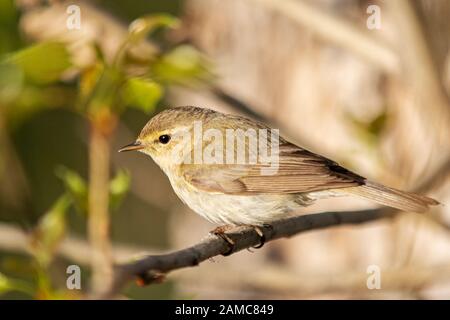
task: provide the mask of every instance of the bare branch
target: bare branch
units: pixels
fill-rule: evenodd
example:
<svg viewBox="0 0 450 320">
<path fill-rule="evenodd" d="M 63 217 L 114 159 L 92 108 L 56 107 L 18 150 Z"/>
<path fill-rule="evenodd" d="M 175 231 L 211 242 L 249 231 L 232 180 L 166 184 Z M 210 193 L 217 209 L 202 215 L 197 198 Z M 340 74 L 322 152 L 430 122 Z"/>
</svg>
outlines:
<svg viewBox="0 0 450 320">
<path fill-rule="evenodd" d="M 136 277 L 140 278 L 148 284 L 160 280 L 163 275 L 171 271 L 183 268 L 196 266 L 202 262 L 219 255 L 227 253 L 229 249 L 227 243 L 222 239 L 213 235 L 209 236 L 193 246 L 167 254 L 146 256 L 144 258 L 125 264 L 115 266 L 115 277 L 112 285 L 106 292 L 102 298 L 114 297 L 128 281 Z M 281 238 L 290 237 L 302 232 L 330 227 L 345 224 L 358 224 L 371 221 L 392 215 L 394 211 L 390 209 L 375 209 L 371 210 L 348 212 L 329 212 L 300 216 L 279 220 L 273 223 L 270 228 L 266 227 L 263 230 L 266 242 Z M 252 227 L 242 226 L 238 226 L 225 233 L 229 237 L 234 241 L 233 253 L 256 246 L 260 243 L 260 238 Z"/>
</svg>

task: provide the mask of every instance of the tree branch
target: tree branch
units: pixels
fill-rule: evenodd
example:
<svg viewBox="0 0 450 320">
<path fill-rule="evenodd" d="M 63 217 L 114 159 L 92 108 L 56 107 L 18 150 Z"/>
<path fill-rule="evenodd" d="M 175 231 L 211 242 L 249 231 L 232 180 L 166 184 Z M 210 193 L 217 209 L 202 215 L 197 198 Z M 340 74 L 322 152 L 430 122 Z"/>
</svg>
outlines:
<svg viewBox="0 0 450 320">
<path fill-rule="evenodd" d="M 229 249 L 227 243 L 222 239 L 213 235 L 209 235 L 205 239 L 190 247 L 181 250 L 166 254 L 158 255 L 151 255 L 135 261 L 115 266 L 115 275 L 114 280 L 111 286 L 101 298 L 107 298 L 114 297 L 128 281 L 137 277 L 147 284 L 161 280 L 165 274 L 171 271 L 188 267 L 196 266 L 202 262 L 219 255 L 227 253 Z M 348 212 L 328 212 L 316 214 L 305 215 L 279 220 L 273 223 L 270 228 L 266 227 L 262 228 L 266 242 L 281 238 L 290 237 L 302 232 L 345 224 L 358 224 L 371 221 L 385 217 L 392 216 L 394 210 L 388 209 L 378 209 Z M 235 242 L 234 246 L 233 253 L 256 246 L 260 243 L 260 238 L 252 227 L 242 226 L 238 226 L 224 233 Z"/>
</svg>

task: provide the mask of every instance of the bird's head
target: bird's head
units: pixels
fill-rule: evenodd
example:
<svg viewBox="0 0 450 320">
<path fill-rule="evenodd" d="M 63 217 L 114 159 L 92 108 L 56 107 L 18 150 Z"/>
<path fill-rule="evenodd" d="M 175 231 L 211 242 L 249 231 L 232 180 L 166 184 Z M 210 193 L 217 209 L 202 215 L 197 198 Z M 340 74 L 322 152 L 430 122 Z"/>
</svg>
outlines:
<svg viewBox="0 0 450 320">
<path fill-rule="evenodd" d="M 164 170 L 174 164 L 179 164 L 182 159 L 178 158 L 186 148 L 193 150 L 193 146 L 195 142 L 192 138 L 193 130 L 195 121 L 203 122 L 207 122 L 212 118 L 216 117 L 221 114 L 212 110 L 195 107 L 179 107 L 167 109 L 153 117 L 145 126 L 140 133 L 136 141 L 121 148 L 118 152 L 131 151 L 139 151 L 151 156 L 158 165 Z"/>
</svg>

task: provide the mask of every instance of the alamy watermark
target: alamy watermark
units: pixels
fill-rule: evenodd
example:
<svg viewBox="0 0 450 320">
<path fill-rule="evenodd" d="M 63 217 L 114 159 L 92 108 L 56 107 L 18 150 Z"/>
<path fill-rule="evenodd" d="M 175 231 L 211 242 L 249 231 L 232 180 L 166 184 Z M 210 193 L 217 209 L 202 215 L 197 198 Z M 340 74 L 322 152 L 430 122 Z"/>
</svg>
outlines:
<svg viewBox="0 0 450 320">
<path fill-rule="evenodd" d="M 69 265 L 66 270 L 66 272 L 69 276 L 67 277 L 66 284 L 67 289 L 72 290 L 81 290 L 81 270 L 79 266 L 77 265 Z"/>
<path fill-rule="evenodd" d="M 381 270 L 379 266 L 377 265 L 369 265 L 366 271 L 369 275 L 367 279 L 366 284 L 368 289 L 371 290 L 377 289 L 377 290 L 381 289 Z"/>
<path fill-rule="evenodd" d="M 369 16 L 366 21 L 366 25 L 369 30 L 377 30 L 381 29 L 381 10 L 379 6 L 377 5 L 369 5 L 366 10 L 366 13 L 370 15 Z"/>
<path fill-rule="evenodd" d="M 80 30 L 81 28 L 81 8 L 77 5 L 69 5 L 66 10 L 66 12 L 68 16 L 66 20 L 66 26 L 68 30 Z"/>
</svg>

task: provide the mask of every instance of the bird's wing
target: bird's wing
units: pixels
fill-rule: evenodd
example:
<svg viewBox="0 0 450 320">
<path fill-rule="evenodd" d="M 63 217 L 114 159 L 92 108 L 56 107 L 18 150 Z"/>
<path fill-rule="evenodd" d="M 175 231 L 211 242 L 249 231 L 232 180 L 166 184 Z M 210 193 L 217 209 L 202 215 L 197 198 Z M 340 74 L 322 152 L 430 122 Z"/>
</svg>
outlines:
<svg viewBox="0 0 450 320">
<path fill-rule="evenodd" d="M 283 142 L 279 147 L 278 168 L 274 174 L 270 175 L 264 174 L 261 169 L 270 167 L 266 164 L 256 164 L 242 165 L 236 164 L 228 165 L 207 165 L 197 166 L 185 164 L 182 171 L 186 181 L 196 188 L 204 191 L 240 195 L 295 193 L 303 193 L 333 189 L 353 187 L 364 184 L 365 179 L 351 172 L 332 161 L 287 142 Z"/>
</svg>

